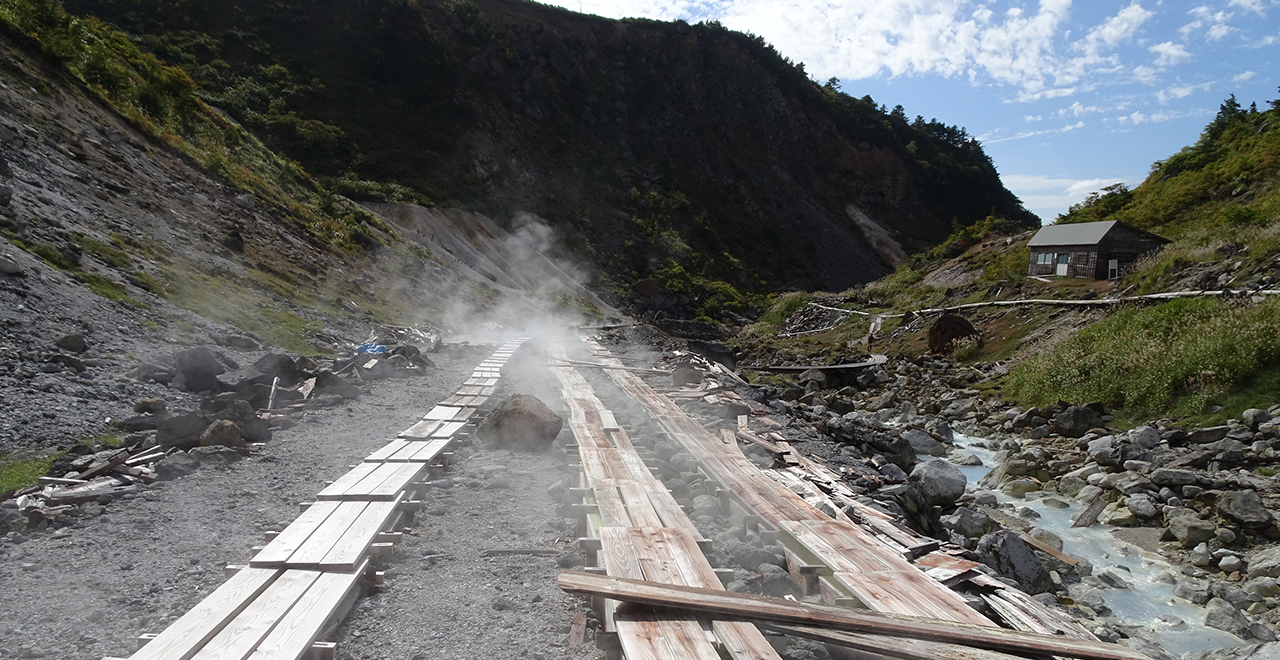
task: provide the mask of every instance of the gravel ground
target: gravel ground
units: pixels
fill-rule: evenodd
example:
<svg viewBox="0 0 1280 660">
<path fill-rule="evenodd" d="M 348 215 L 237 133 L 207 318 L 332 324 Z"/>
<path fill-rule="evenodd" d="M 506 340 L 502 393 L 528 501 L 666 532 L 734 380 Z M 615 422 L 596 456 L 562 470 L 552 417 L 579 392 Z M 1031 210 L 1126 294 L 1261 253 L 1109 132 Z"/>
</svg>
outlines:
<svg viewBox="0 0 1280 660">
<path fill-rule="evenodd" d="M 262 543 L 262 532 L 281 529 L 299 514 L 296 506 L 416 420 L 436 402 L 452 393 L 493 347 L 449 347 L 432 358 L 439 368 L 421 379 L 374 382 L 371 393 L 342 407 L 310 413 L 298 427 L 278 432 L 262 453 L 224 466 L 203 465 L 193 474 L 156 485 L 103 507 L 89 503 L 74 525 L 55 531 L 5 537 L 0 545 L 0 658 L 89 658 L 130 655 L 139 634 L 160 631 L 224 581 L 223 566 L 246 561 L 251 547 Z M 413 532 L 390 560 L 388 586 L 360 603 L 338 635 L 341 658 L 477 657 L 513 658 L 539 654 L 588 659 L 598 654 L 591 643 L 567 652 L 567 626 L 580 605 L 554 587 L 557 557 L 508 556 L 488 559 L 478 556 L 483 549 L 523 547 L 568 549 L 573 536 L 544 490 L 564 476 L 560 454 L 529 455 L 482 447 L 460 449 L 457 462 L 427 499 L 428 505 L 410 525 Z M 534 372 L 508 387 L 539 386 Z"/>
</svg>

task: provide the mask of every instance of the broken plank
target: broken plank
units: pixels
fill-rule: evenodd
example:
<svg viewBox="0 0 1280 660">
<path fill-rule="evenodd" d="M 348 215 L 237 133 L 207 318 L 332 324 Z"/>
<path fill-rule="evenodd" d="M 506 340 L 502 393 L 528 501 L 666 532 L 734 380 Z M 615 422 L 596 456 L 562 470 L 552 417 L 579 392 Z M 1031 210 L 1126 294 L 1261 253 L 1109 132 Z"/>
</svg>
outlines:
<svg viewBox="0 0 1280 660">
<path fill-rule="evenodd" d="M 556 556 L 562 553 L 562 551 L 554 548 L 511 548 L 507 549 L 485 549 L 479 554 L 483 557 L 521 555 L 548 556 Z"/>
<path fill-rule="evenodd" d="M 1035 538 L 1025 532 L 1019 531 L 1018 534 L 1020 538 L 1036 549 L 1046 553 L 1061 561 L 1069 566 L 1074 566 L 1078 564 L 1079 560 L 1071 557 Z"/>
<path fill-rule="evenodd" d="M 1099 515 L 1106 507 L 1109 503 L 1100 494 L 1077 516 L 1072 521 L 1071 528 L 1084 527 L 1088 527 L 1095 523 Z"/>
<path fill-rule="evenodd" d="M 808 604 L 710 589 L 656 583 L 647 581 L 563 571 L 557 581 L 561 589 L 574 594 L 603 597 L 643 605 L 694 611 L 701 616 L 814 626 L 857 633 L 878 634 L 949 643 L 1015 653 L 1036 653 L 1101 660 L 1149 660 L 1145 655 L 1116 644 L 1014 631 L 993 627 Z"/>
</svg>

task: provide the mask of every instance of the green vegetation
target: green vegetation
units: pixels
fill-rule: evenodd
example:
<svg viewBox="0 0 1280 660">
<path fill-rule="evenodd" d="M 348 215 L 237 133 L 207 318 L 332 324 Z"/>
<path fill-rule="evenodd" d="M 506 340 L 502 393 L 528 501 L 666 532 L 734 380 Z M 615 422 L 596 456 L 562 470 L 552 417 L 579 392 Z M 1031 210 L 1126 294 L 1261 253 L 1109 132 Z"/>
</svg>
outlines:
<svg viewBox="0 0 1280 660">
<path fill-rule="evenodd" d="M 1214 299 L 1182 299 L 1150 307 L 1130 307 L 1081 330 L 1052 350 L 1022 363 L 1009 376 L 1006 392 L 1027 404 L 1043 405 L 1062 400 L 1079 402 L 1098 400 L 1135 418 L 1170 413 L 1178 415 L 1203 414 L 1210 405 L 1253 384 L 1268 385 L 1268 373 L 1280 365 L 1280 300 L 1273 298 L 1255 305 L 1234 305 Z M 1254 405 L 1275 403 L 1255 397 Z"/>
<path fill-rule="evenodd" d="M 768 334 L 777 333 L 785 324 L 789 318 L 808 304 L 810 298 L 808 294 L 800 292 L 792 292 L 777 296 L 771 305 L 752 327 L 752 334 Z"/>
<path fill-rule="evenodd" d="M 23 488 L 36 484 L 39 477 L 45 476 L 55 460 L 59 458 L 57 454 L 43 456 L 24 456 L 0 455 L 0 493 Z"/>
</svg>

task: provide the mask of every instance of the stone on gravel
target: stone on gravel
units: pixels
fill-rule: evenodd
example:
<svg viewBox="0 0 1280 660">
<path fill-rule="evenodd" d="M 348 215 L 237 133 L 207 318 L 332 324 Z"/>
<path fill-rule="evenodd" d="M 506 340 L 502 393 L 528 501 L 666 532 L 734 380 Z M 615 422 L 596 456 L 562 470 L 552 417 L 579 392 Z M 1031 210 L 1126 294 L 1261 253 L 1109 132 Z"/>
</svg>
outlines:
<svg viewBox="0 0 1280 660">
<path fill-rule="evenodd" d="M 946 447 L 935 439 L 929 434 L 923 431 L 914 429 L 910 429 L 902 433 L 903 438 L 909 442 L 917 455 L 941 456 L 946 454 Z"/>
<path fill-rule="evenodd" d="M 1127 504 L 1130 511 L 1135 515 L 1141 518 L 1148 519 L 1153 518 L 1161 512 L 1148 497 L 1135 496 L 1129 498 Z"/>
<path fill-rule="evenodd" d="M 1240 570 L 1243 564 L 1242 560 L 1238 557 L 1233 555 L 1227 555 L 1219 560 L 1218 568 L 1225 573 L 1231 573 Z"/>
<path fill-rule="evenodd" d="M 530 395 L 514 394 L 496 407 L 481 423 L 477 429 L 477 434 L 480 439 L 510 448 L 541 450 L 551 446 L 563 426 L 563 419 L 548 408 L 542 401 Z"/>
<path fill-rule="evenodd" d="M 239 427 L 234 422 L 227 420 L 216 420 L 210 424 L 200 436 L 199 443 L 201 447 L 214 446 L 221 446 L 239 448 L 247 447 Z"/>
<path fill-rule="evenodd" d="M 1100 427 L 1103 422 L 1100 414 L 1091 408 L 1083 406 L 1070 406 L 1053 418 L 1051 427 L 1053 432 L 1066 437 L 1079 438 L 1083 436 L 1092 428 Z"/>
<path fill-rule="evenodd" d="M 10 255 L 6 253 L 0 253 L 0 273 L 9 276 L 20 277 L 25 276 L 25 271 L 17 261 Z"/>
<path fill-rule="evenodd" d="M 1053 585 L 1047 570 L 1040 563 L 1033 549 L 1014 532 L 1009 530 L 1002 530 L 982 537 L 979 542 L 977 551 L 982 558 L 982 562 L 993 568 L 1001 575 L 1014 580 L 1032 594 L 1053 590 Z"/>
<path fill-rule="evenodd" d="M 1223 494 L 1217 503 L 1218 512 L 1226 518 L 1236 522 L 1247 528 L 1256 529 L 1267 527 L 1273 524 L 1274 520 L 1273 516 L 1263 505 L 1261 499 L 1254 490 L 1243 490 L 1241 491 L 1230 491 Z"/>
<path fill-rule="evenodd" d="M 178 451 L 167 456 L 156 464 L 156 473 L 158 481 L 168 481 L 195 472 L 200 463 L 199 459 L 184 451 Z"/>
<path fill-rule="evenodd" d="M 965 475 L 956 467 L 944 460 L 930 460 L 917 464 L 911 473 L 910 480 L 921 493 L 929 504 L 946 507 L 953 505 L 964 493 L 967 482 Z"/>
<path fill-rule="evenodd" d="M 159 444 L 167 447 L 174 446 L 186 448 L 197 445 L 201 435 L 209 425 L 209 420 L 198 413 L 193 412 L 176 415 L 160 420 L 157 424 L 157 430 L 156 439 Z"/>
<path fill-rule="evenodd" d="M 211 349 L 205 346 L 198 346 L 174 353 L 174 359 L 177 369 L 174 385 L 191 392 L 220 391 L 221 384 L 216 377 L 227 370 Z"/>
<path fill-rule="evenodd" d="M 88 349 L 88 345 L 83 335 L 78 333 L 74 333 L 63 336 L 55 341 L 55 345 L 62 349 L 78 353 L 84 352 Z"/>
<path fill-rule="evenodd" d="M 161 412 L 167 409 L 167 403 L 164 399 L 151 398 L 138 400 L 134 405 L 134 411 L 141 414 L 153 414 Z"/>
</svg>

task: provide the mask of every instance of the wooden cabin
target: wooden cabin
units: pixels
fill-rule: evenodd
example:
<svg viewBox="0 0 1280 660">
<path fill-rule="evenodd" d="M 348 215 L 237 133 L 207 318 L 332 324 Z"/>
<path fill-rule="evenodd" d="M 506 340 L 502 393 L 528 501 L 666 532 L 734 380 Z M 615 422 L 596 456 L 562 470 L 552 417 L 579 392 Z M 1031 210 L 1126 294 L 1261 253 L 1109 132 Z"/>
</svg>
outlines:
<svg viewBox="0 0 1280 660">
<path fill-rule="evenodd" d="M 1053 225 L 1041 228 L 1029 242 L 1030 258 L 1028 274 L 1034 276 L 1061 276 L 1100 279 L 1116 279 L 1140 256 L 1158 250 L 1170 241 L 1159 236 L 1117 221 Z"/>
</svg>

